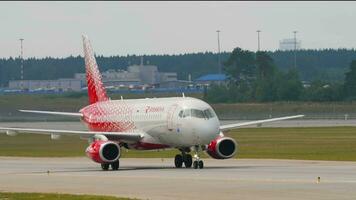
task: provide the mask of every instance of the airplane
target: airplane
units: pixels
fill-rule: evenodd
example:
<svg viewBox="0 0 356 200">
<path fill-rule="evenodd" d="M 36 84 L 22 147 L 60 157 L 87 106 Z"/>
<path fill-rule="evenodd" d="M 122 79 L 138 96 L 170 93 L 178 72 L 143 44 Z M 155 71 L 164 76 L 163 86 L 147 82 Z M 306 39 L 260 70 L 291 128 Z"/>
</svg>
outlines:
<svg viewBox="0 0 356 200">
<path fill-rule="evenodd" d="M 63 135 L 77 135 L 88 140 L 89 145 L 86 149 L 86 155 L 91 159 L 101 165 L 102 170 L 118 170 L 120 164 L 121 148 L 143 150 L 168 149 L 166 148 L 177 149 L 182 153 L 176 155 L 174 159 L 175 168 L 188 168 L 201 169 L 205 166 L 200 156 L 200 152 L 205 152 L 213 158 L 218 159 L 226 159 L 234 157 L 238 149 L 238 144 L 234 139 L 223 135 L 227 131 L 244 126 L 297 118 L 303 117 L 305 115 L 297 115 L 224 125 L 220 125 L 219 119 L 212 107 L 207 103 L 199 99 L 185 96 L 179 97 L 157 98 L 127 99 L 111 100 L 108 96 L 101 80 L 101 75 L 99 71 L 90 41 L 86 35 L 82 36 L 83 43 L 89 105 L 76 112 L 64 112 L 29 110 L 18 110 L 22 112 L 66 116 L 79 118 L 87 127 L 89 131 L 75 130 L 57 130 L 28 128 L 0 127 L 0 130 L 10 136 L 14 136 L 20 133 L 34 133 L 51 135 L 51 139 L 59 139 Z"/>
</svg>

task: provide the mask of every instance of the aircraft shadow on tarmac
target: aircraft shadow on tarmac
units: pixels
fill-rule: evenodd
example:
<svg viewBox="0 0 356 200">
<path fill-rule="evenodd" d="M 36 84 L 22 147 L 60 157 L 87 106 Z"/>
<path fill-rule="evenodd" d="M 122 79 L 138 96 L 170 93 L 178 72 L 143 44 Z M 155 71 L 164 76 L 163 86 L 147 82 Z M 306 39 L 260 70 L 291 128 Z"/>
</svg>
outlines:
<svg viewBox="0 0 356 200">
<path fill-rule="evenodd" d="M 123 167 L 121 168 L 117 171 L 107 170 L 109 171 L 104 171 L 99 168 L 74 168 L 54 169 L 50 169 L 43 171 L 35 171 L 29 172 L 27 173 L 38 174 L 43 174 L 64 173 L 73 173 L 94 172 L 101 172 L 105 173 L 112 172 L 129 171 L 150 170 L 166 170 L 164 171 L 171 170 L 177 170 L 182 171 L 193 170 L 197 170 L 228 169 L 248 169 L 252 168 L 261 167 L 262 166 L 210 166 L 204 167 L 204 169 L 183 168 L 178 168 L 167 166 L 161 167 L 157 166 L 153 166 L 133 167 L 129 166 L 127 167 Z"/>
</svg>

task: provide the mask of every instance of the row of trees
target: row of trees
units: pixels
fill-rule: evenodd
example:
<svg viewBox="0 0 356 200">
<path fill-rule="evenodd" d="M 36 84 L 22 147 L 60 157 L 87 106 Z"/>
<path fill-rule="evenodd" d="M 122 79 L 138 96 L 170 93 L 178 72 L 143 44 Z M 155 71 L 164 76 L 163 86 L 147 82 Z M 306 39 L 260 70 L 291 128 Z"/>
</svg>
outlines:
<svg viewBox="0 0 356 200">
<path fill-rule="evenodd" d="M 282 70 L 276 66 L 274 61 L 268 52 L 260 51 L 256 53 L 239 48 L 235 48 L 228 59 L 224 64 L 224 70 L 229 78 L 227 85 L 212 85 L 205 95 L 206 100 L 213 103 L 220 102 L 252 102 L 291 101 L 330 101 L 351 100 L 356 99 L 356 61 L 352 61 L 350 67 L 350 71 L 345 74 L 345 79 L 344 83 L 338 82 L 315 80 L 308 84 L 303 84 L 299 75 L 299 71 L 292 67 L 287 70 Z"/>
<path fill-rule="evenodd" d="M 347 71 L 348 66 L 351 61 L 356 59 L 356 50 L 352 49 L 325 49 L 323 50 L 297 50 L 297 57 L 298 71 L 301 80 L 309 81 L 318 80 L 325 80 L 334 82 L 343 81 L 345 72 Z M 194 53 L 174 55 L 145 55 L 144 60 L 145 64 L 148 60 L 151 64 L 157 65 L 160 71 L 173 72 L 177 72 L 179 79 L 186 80 L 191 73 L 193 79 L 205 74 L 212 73 L 217 73 L 217 57 L 216 53 L 206 52 L 204 53 Z M 74 73 L 80 73 L 84 72 L 84 59 L 80 56 L 71 56 L 64 58 L 33 58 L 25 59 L 24 64 L 24 79 L 48 79 L 69 78 L 73 77 Z M 126 56 L 111 56 L 107 57 L 101 56 L 97 56 L 97 61 L 101 71 L 112 69 L 125 69 L 129 64 L 140 64 L 140 56 L 134 55 L 128 55 Z M 0 86 L 6 86 L 9 80 L 15 80 L 20 78 L 20 64 L 21 62 L 19 58 L 4 58 L 0 60 Z M 274 61 L 279 70 L 285 73 L 294 66 L 294 55 L 293 51 L 270 51 L 266 52 Z M 221 55 L 221 60 L 227 60 L 232 52 L 223 52 Z"/>
</svg>

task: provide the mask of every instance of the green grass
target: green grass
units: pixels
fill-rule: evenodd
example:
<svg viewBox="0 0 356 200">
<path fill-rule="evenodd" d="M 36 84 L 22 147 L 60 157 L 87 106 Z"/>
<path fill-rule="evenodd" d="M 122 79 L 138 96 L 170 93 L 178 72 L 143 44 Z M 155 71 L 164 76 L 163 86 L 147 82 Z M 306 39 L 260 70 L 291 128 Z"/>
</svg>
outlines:
<svg viewBox="0 0 356 200">
<path fill-rule="evenodd" d="M 236 139 L 239 145 L 239 152 L 236 158 L 262 158 L 285 159 L 327 160 L 333 160 L 356 161 L 356 127 L 315 127 L 311 128 L 244 128 L 231 131 L 228 135 Z M 15 137 L 6 136 L 5 134 L 0 134 L 0 156 L 22 156 L 45 157 L 54 157 L 85 156 L 84 152 L 88 144 L 86 140 L 81 140 L 77 137 L 68 136 L 58 140 L 50 140 L 50 136 L 30 134 L 21 134 Z M 122 158 L 134 157 L 165 158 L 172 158 L 179 151 L 175 150 L 144 151 L 130 150 L 127 152 L 124 148 Z"/>
<path fill-rule="evenodd" d="M 356 127 L 324 127 L 320 128 L 264 128 L 242 129 L 233 131 L 229 135 L 233 136 L 239 142 L 240 152 L 239 158 L 263 158 L 286 159 L 324 160 L 352 161 L 356 161 Z"/>
<path fill-rule="evenodd" d="M 16 193 L 0 192 L 0 200 L 39 200 L 43 199 L 44 200 L 57 200 L 61 199 L 70 200 L 131 200 L 128 198 L 120 198 L 107 196 L 87 195 L 73 195 L 67 194 L 47 193 Z"/>
</svg>

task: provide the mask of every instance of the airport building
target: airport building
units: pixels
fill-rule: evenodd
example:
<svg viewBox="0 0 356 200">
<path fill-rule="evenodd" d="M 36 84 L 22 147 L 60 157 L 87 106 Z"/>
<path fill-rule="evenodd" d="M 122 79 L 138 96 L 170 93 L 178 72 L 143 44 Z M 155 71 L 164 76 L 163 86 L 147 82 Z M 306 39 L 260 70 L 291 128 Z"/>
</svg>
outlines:
<svg viewBox="0 0 356 200">
<path fill-rule="evenodd" d="M 301 49 L 301 40 L 296 40 L 296 42 L 294 38 L 291 39 L 284 39 L 280 41 L 279 42 L 279 50 L 286 51 L 290 50 L 294 50 L 296 46 L 296 49 Z"/>
<path fill-rule="evenodd" d="M 219 85 L 223 85 L 227 84 L 227 76 L 224 74 L 208 74 L 200 77 L 195 80 L 195 84 L 198 86 L 206 85 L 207 86 L 214 84 Z"/>
<path fill-rule="evenodd" d="M 121 70 L 113 70 L 113 69 L 103 72 L 102 73 L 102 78 L 103 84 L 107 87 L 124 87 L 147 86 L 160 87 L 164 86 L 175 87 L 181 85 L 179 80 L 177 78 L 177 72 L 159 72 L 157 66 L 153 65 L 143 65 L 142 63 L 139 65 L 132 65 L 127 67 L 127 71 Z M 86 73 L 76 73 L 74 76 L 75 79 L 81 80 L 82 86 L 85 87 L 86 85 Z M 163 86 L 159 84 L 164 83 Z"/>
<path fill-rule="evenodd" d="M 21 88 L 32 91 L 41 90 L 45 90 L 66 91 L 81 91 L 81 81 L 77 79 L 59 79 L 57 80 L 10 80 L 9 83 L 9 89 L 21 89 Z"/>
<path fill-rule="evenodd" d="M 110 70 L 102 72 L 102 80 L 105 87 L 110 88 L 139 88 L 139 89 L 151 87 L 158 88 L 178 88 L 187 87 L 190 83 L 190 81 L 177 80 L 177 72 L 159 72 L 157 66 L 153 65 L 144 65 L 143 65 L 142 61 L 140 65 L 132 65 L 127 67 L 127 71 L 123 70 Z M 79 91 L 87 85 L 85 73 L 76 73 L 73 78 L 69 79 L 47 80 L 13 80 L 9 81 L 9 90 L 16 90 L 23 89 L 33 91 L 47 90 L 64 91 Z"/>
</svg>

